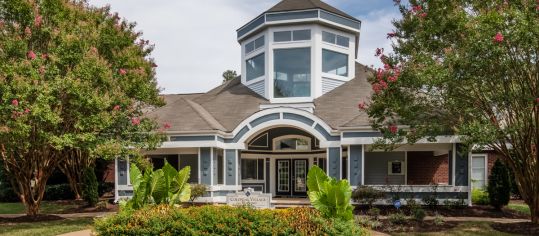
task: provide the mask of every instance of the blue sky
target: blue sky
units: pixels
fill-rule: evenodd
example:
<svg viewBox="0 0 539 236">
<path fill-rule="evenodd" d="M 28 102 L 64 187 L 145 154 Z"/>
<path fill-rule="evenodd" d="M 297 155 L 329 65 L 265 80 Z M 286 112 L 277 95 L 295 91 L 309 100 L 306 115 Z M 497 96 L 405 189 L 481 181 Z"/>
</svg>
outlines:
<svg viewBox="0 0 539 236">
<path fill-rule="evenodd" d="M 89 0 L 90 4 L 97 6 L 111 5 L 112 11 L 119 12 L 120 16 L 138 23 L 137 29 L 145 32 L 143 37 L 156 45 L 156 49 L 152 55 L 158 64 L 157 73 L 158 82 L 164 93 L 188 93 L 205 92 L 219 85 L 222 80 L 221 73 L 229 68 L 240 72 L 240 47 L 236 39 L 236 29 L 279 2 L 279 0 L 190 0 L 168 1 L 144 0 Z M 326 0 L 327 3 L 336 7 L 361 20 L 362 24 L 358 61 L 366 65 L 380 66 L 379 61 L 374 56 L 374 50 L 378 47 L 390 48 L 390 43 L 386 38 L 386 34 L 392 30 L 391 21 L 400 15 L 392 0 Z"/>
</svg>

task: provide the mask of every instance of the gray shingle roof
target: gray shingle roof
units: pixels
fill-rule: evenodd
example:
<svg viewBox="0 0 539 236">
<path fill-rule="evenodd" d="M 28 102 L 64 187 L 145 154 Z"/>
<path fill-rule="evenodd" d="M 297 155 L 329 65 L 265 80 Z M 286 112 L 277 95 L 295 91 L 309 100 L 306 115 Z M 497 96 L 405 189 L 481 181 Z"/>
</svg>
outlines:
<svg viewBox="0 0 539 236">
<path fill-rule="evenodd" d="M 228 132 L 233 130 L 244 120 L 260 110 L 260 104 L 269 104 L 269 101 L 254 92 L 241 83 L 240 77 L 223 84 L 204 94 L 168 95 L 164 95 L 167 105 L 147 113 L 148 117 L 156 118 L 158 122 L 167 122 L 171 124 L 170 131 L 181 132 L 214 131 L 218 130 Z M 356 77 L 348 82 L 315 100 L 315 110 L 314 114 L 323 120 L 334 129 L 349 127 L 366 126 L 370 125 L 367 114 L 359 110 L 357 106 L 360 101 L 368 100 L 372 92 L 372 88 L 367 79 L 368 68 L 356 62 Z"/>
<path fill-rule="evenodd" d="M 279 12 L 290 11 L 301 10 L 316 9 L 320 9 L 342 16 L 351 19 L 359 21 L 359 20 L 352 16 L 320 0 L 283 0 L 265 12 Z"/>
</svg>

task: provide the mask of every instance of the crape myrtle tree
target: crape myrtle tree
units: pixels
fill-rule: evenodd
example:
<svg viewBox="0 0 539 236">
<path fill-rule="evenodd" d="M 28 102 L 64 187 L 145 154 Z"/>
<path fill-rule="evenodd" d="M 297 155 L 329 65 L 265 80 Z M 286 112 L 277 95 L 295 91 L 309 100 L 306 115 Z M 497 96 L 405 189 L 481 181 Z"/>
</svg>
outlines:
<svg viewBox="0 0 539 236">
<path fill-rule="evenodd" d="M 406 4 L 396 1 L 403 18 L 393 21 L 395 29 L 386 36 L 391 40 L 394 53 L 387 55 L 379 48 L 375 53 L 384 63 L 383 68 L 375 70 L 370 80 L 374 92 L 370 101 L 359 101 L 359 108 L 365 110 L 372 119 L 373 126 L 383 132 L 385 139 L 379 142 L 391 147 L 399 143 L 413 143 L 422 138 L 432 141 L 437 135 L 456 134 L 470 149 L 473 144 L 493 149 L 503 155 L 503 161 L 514 171 L 517 185 L 525 202 L 530 206 L 533 223 L 539 223 L 539 162 L 537 149 L 539 142 L 539 0 L 487 0 L 477 1 L 469 0 L 423 1 L 411 0 Z"/>
<path fill-rule="evenodd" d="M 108 8 L 91 8 L 86 1 L 56 0 L 0 0 L 0 155 L 15 191 L 26 206 L 27 214 L 31 216 L 38 214 L 39 206 L 43 196 L 47 180 L 55 168 L 61 163 L 81 155 L 88 158 L 137 155 L 141 149 L 154 147 L 160 143 L 162 125 L 143 117 L 143 110 L 163 105 L 155 79 L 155 64 L 149 56 L 153 48 L 147 41 L 141 39 L 141 33 L 134 31 L 135 24 L 120 19 L 117 14 L 111 14 Z M 82 174 L 83 167 L 78 170 Z"/>
</svg>

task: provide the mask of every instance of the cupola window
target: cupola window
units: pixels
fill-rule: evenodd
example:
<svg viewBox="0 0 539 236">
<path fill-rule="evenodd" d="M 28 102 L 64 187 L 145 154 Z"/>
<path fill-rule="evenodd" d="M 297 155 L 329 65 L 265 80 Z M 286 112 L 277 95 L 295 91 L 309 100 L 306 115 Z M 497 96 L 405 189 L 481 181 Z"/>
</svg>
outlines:
<svg viewBox="0 0 539 236">
<path fill-rule="evenodd" d="M 277 98 L 300 97 L 311 97 L 311 48 L 292 48 L 290 49 L 274 49 L 274 97 Z"/>
<path fill-rule="evenodd" d="M 323 60 L 322 65 L 324 74 L 325 73 L 332 74 L 342 76 L 348 76 L 348 55 L 346 54 L 340 53 L 325 49 L 323 49 L 322 56 Z"/>
<path fill-rule="evenodd" d="M 282 31 L 274 32 L 274 42 L 281 42 L 300 41 L 304 41 L 311 40 L 311 30 L 295 30 L 293 31 Z"/>
<path fill-rule="evenodd" d="M 324 31 L 323 30 L 322 37 L 322 38 L 324 42 L 340 46 L 348 48 L 350 43 L 350 39 L 347 37 Z"/>
<path fill-rule="evenodd" d="M 248 81 L 261 77 L 265 75 L 265 53 L 261 53 L 261 54 L 251 58 L 246 61 L 246 80 Z"/>
<path fill-rule="evenodd" d="M 245 45 L 245 53 L 247 54 L 252 52 L 258 49 L 263 47 L 265 43 L 265 39 L 264 36 L 262 36 L 250 42 Z"/>
</svg>

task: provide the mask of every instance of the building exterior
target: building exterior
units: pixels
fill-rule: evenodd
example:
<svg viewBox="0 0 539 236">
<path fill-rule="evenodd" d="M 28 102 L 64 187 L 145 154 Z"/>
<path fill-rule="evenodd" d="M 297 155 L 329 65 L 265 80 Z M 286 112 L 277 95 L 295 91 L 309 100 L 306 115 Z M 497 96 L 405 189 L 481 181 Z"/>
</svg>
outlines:
<svg viewBox="0 0 539 236">
<path fill-rule="evenodd" d="M 368 185 L 390 192 L 402 192 L 413 198 L 420 199 L 435 192 L 439 200 L 469 200 L 471 196 L 472 176 L 483 177 L 481 184 L 486 180 L 487 157 L 463 152 L 457 136 L 440 136 L 435 143 L 423 140 L 414 145 L 404 145 L 391 152 L 373 150 L 372 145 L 382 134 L 371 128 L 368 115 L 356 107 L 358 103 L 369 99 L 373 91 L 367 79 L 370 69 L 356 62 L 361 29 L 361 21 L 318 0 L 284 0 L 237 30 L 237 37 L 242 49 L 242 75 L 204 94 L 165 95 L 167 106 L 148 112 L 147 116 L 170 124 L 171 128 L 167 131 L 167 141 L 158 149 L 146 153 L 157 169 L 166 161 L 179 168 L 191 166 L 190 182 L 208 185 L 210 190 L 200 201 L 206 202 L 225 203 L 227 194 L 249 187 L 270 194 L 275 198 L 305 197 L 307 192 L 306 179 L 309 168 L 316 165 L 337 179 L 348 179 L 353 187 Z M 128 159 L 116 159 L 116 200 L 132 195 L 128 172 L 129 168 Z"/>
</svg>

